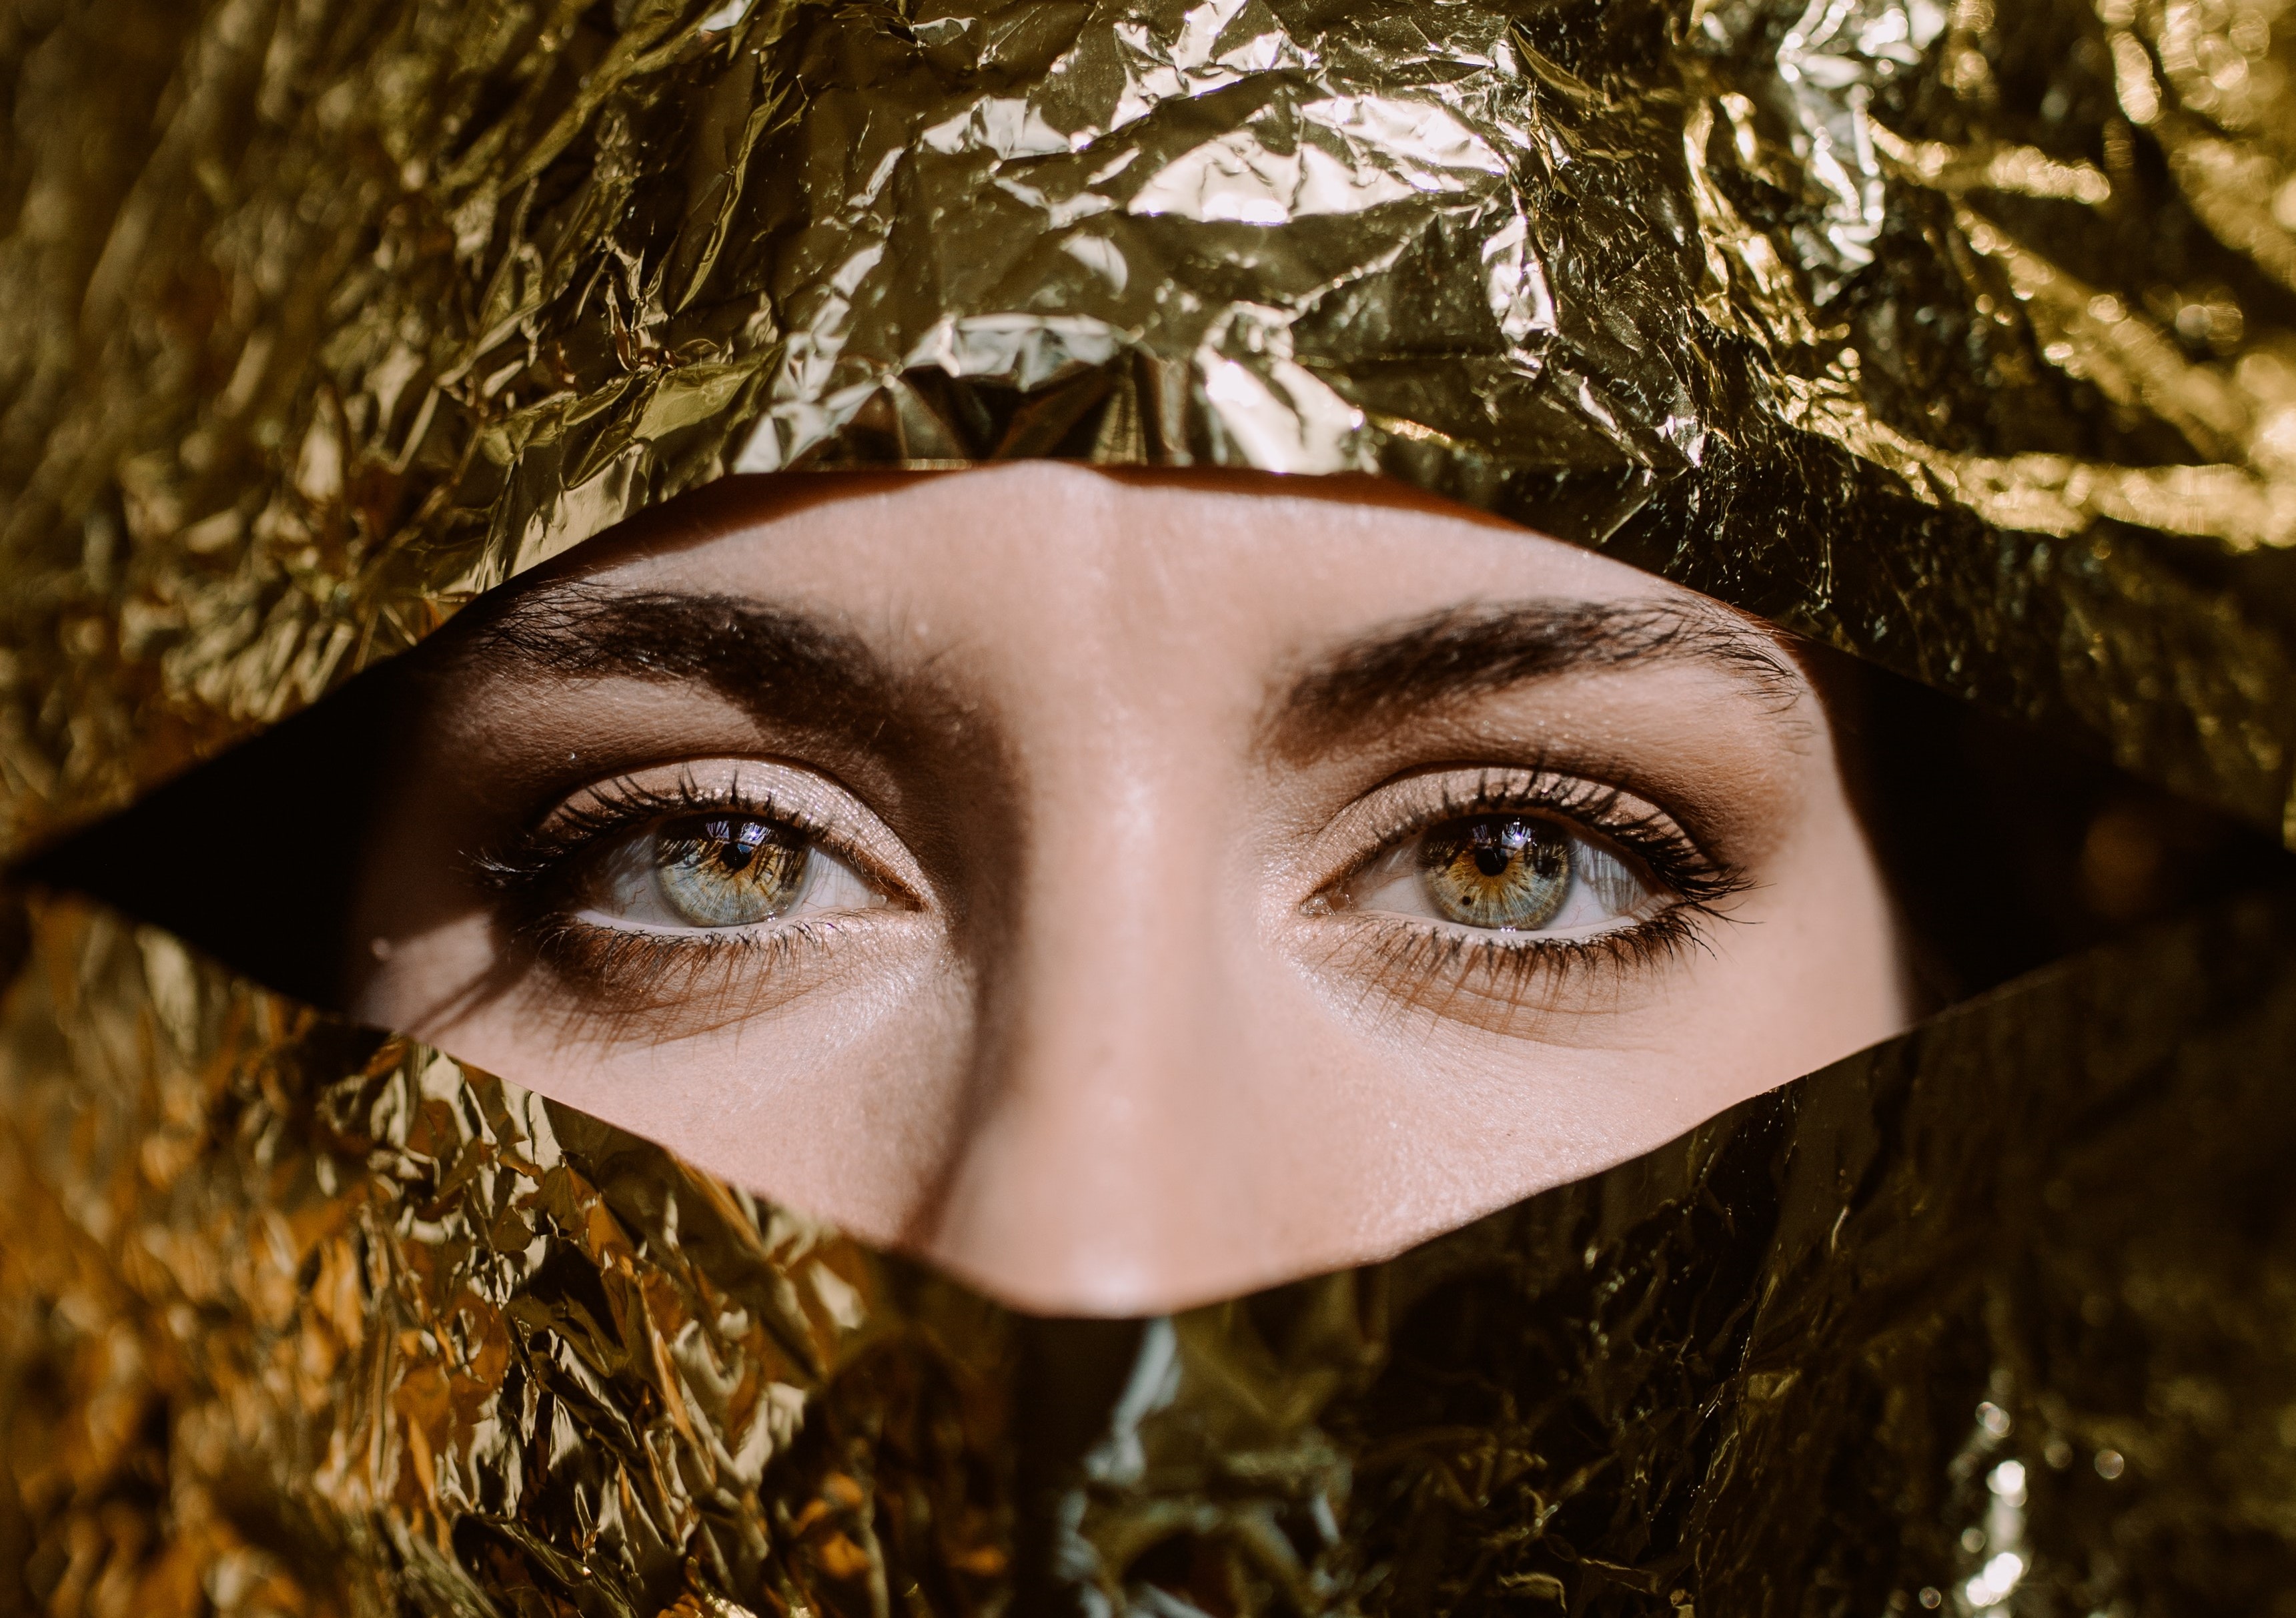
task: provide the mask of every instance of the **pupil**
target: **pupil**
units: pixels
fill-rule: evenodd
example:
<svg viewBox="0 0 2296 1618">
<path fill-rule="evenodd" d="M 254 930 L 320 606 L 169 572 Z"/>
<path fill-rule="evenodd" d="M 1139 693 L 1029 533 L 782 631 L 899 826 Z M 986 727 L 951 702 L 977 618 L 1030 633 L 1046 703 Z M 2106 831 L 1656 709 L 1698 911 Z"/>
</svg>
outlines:
<svg viewBox="0 0 2296 1618">
<path fill-rule="evenodd" d="M 702 846 L 696 856 L 729 875 L 741 875 L 773 842 L 768 827 L 759 822 L 726 819 L 711 819 L 700 822 L 695 828 L 695 838 Z"/>
<path fill-rule="evenodd" d="M 1535 930 L 1543 927 L 1561 911 L 1572 883 L 1571 844 L 1535 820 L 1515 816 L 1484 816 L 1450 822 L 1426 834 L 1419 851 L 1425 890 L 1443 917 L 1486 929 Z"/>
<path fill-rule="evenodd" d="M 806 886 L 808 856 L 802 840 L 778 832 L 773 823 L 744 817 L 714 817 L 691 818 L 665 830 L 653 879 L 662 901 L 678 920 L 708 928 L 746 926 L 780 914 L 795 902 Z"/>
</svg>

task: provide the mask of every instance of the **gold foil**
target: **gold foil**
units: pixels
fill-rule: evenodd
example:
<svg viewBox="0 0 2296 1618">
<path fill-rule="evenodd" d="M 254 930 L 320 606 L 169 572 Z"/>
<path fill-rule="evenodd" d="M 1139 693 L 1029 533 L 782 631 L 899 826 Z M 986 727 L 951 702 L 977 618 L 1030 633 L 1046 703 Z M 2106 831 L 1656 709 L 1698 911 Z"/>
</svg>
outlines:
<svg viewBox="0 0 2296 1618">
<path fill-rule="evenodd" d="M 469 595 L 658 500 L 730 472 L 1059 454 L 1111 462 L 1383 471 L 1619 554 L 1960 694 L 2091 736 L 2123 764 L 2279 831 L 2291 825 L 2296 711 L 2286 556 L 2296 530 L 2296 161 L 2286 86 L 2294 24 L 2262 1 L 1943 7 L 1931 0 L 1505 8 L 1218 1 L 1004 5 L 402 1 L 358 8 L 116 1 L 12 12 L 16 222 L 0 252 L 9 632 L 12 812 L 31 833 L 82 819 L 417 637 Z"/>
<path fill-rule="evenodd" d="M 418 638 L 473 594 L 652 504 L 731 472 L 1066 454 L 1110 463 L 1382 471 L 1617 554 L 1962 695 L 2086 738 L 2132 769 L 2296 838 L 2296 14 L 2262 0 L 1833 0 L 1507 7 L 1151 0 L 1134 5 L 394 0 L 15 0 L 0 10 L 8 123 L 0 288 L 0 771 L 12 849 L 102 811 Z M 221 976 L 165 938 L 62 901 L 26 910 L 0 1047 L 0 1580 L 50 1614 L 919 1614 L 2272 1610 L 2288 1580 L 2296 1379 L 2284 1196 L 2296 919 L 2258 899 L 2074 962 L 1714 1121 L 1671 1147 L 1374 1268 L 1159 1323 L 1026 1322 L 692 1173 L 660 1153 L 402 1042 L 346 1030 Z"/>
<path fill-rule="evenodd" d="M 73 905 L 43 908 L 36 960 L 9 1001 L 0 1288 L 5 1573 L 53 1614 L 515 1614 L 1425 1613 L 1492 1610 L 1800 1612 L 1814 1591 L 1851 1611 L 1950 1610 L 2071 1611 L 2272 1611 L 2296 1553 L 2296 1261 L 2284 1187 L 2296 1128 L 2284 1089 L 2296 1030 L 2296 905 L 2247 901 L 2075 962 L 1723 1115 L 1666 1148 L 1373 1267 L 1149 1323 L 1026 1321 L 693 1173 L 661 1151 L 398 1040 L 331 1024 L 202 968 L 172 940 Z"/>
</svg>

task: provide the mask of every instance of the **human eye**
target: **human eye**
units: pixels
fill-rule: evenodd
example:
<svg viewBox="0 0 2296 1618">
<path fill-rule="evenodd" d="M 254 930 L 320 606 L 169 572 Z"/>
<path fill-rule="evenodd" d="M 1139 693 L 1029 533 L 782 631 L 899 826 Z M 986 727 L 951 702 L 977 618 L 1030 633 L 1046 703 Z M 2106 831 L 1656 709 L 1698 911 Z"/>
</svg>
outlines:
<svg viewBox="0 0 2296 1618">
<path fill-rule="evenodd" d="M 1620 789 L 1566 772 L 1537 768 L 1437 773 L 1407 780 L 1359 805 L 1352 817 L 1376 845 L 1307 906 L 1309 914 L 1350 917 L 1386 930 L 1392 964 L 1398 971 L 1501 973 L 1570 973 L 1601 963 L 1622 968 L 1644 966 L 1696 944 L 1723 900 L 1748 885 L 1742 874 L 1708 850 L 1664 809 Z"/>
<path fill-rule="evenodd" d="M 478 860 L 483 875 L 512 910 L 514 926 L 545 963 L 611 988 L 645 982 L 665 966 L 724 964 L 735 957 L 787 963 L 800 949 L 830 947 L 873 913 L 915 908 L 914 883 L 897 874 L 899 846 L 873 815 L 832 784 L 807 772 L 751 761 L 722 760 L 612 777 L 583 786 Z"/>
<path fill-rule="evenodd" d="M 706 931 L 753 927 L 789 916 L 877 908 L 890 902 L 852 864 L 823 846 L 800 826 L 766 809 L 727 808 L 663 814 L 611 840 L 598 855 L 578 897 L 586 901 L 576 917 L 601 925 L 657 930 Z"/>
<path fill-rule="evenodd" d="M 1462 817 L 1429 827 L 1391 846 L 1349 884 L 1349 901 L 1355 909 L 1423 917 L 1482 931 L 1578 937 L 1642 918 L 1661 900 L 1661 885 L 1620 852 L 1568 823 L 1528 811 L 1502 811 Z"/>
</svg>

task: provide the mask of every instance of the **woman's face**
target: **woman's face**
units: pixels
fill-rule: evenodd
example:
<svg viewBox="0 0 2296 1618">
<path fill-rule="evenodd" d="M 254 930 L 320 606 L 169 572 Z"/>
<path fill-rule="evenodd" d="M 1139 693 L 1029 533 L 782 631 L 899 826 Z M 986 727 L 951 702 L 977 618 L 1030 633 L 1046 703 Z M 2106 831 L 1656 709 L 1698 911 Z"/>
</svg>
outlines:
<svg viewBox="0 0 2296 1618">
<path fill-rule="evenodd" d="M 698 1164 L 871 1239 L 924 1254 L 1020 1306 L 1064 1313 L 1150 1313 L 1373 1258 L 1652 1148 L 1730 1104 L 1899 1031 L 1909 1016 L 1890 906 L 1841 780 L 1825 710 L 1776 637 L 1713 602 L 1584 551 L 1365 482 L 1185 481 L 1032 463 L 955 475 L 750 484 L 682 530 L 636 530 L 524 580 L 452 641 L 437 664 L 357 908 L 351 1009 L 676 1149 Z"/>
</svg>

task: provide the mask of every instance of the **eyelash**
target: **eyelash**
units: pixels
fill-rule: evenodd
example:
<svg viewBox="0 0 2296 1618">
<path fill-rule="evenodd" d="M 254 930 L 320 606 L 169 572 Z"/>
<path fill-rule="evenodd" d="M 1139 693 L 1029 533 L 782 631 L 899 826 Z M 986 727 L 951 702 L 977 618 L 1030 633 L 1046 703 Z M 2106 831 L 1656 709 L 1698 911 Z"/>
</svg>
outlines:
<svg viewBox="0 0 2296 1618">
<path fill-rule="evenodd" d="M 585 864 L 631 833 L 668 817 L 705 812 L 753 817 L 791 831 L 885 879 L 853 851 L 836 826 L 798 809 L 741 791 L 705 791 L 686 776 L 665 791 L 620 776 L 589 789 L 587 804 L 561 811 L 474 859 L 480 880 L 507 901 L 514 935 L 545 963 L 612 991 L 627 1006 L 687 1006 L 716 973 L 780 970 L 803 953 L 828 948 L 837 929 L 799 919 L 773 925 L 687 934 L 603 926 L 571 914 L 569 891 Z M 1610 842 L 1642 865 L 1667 894 L 1663 908 L 1633 924 L 1580 939 L 1493 935 L 1410 918 L 1361 918 L 1380 929 L 1383 975 L 1400 984 L 1442 977 L 1519 994 L 1531 979 L 1574 977 L 1596 970 L 1621 977 L 1705 946 L 1705 926 L 1728 918 L 1717 907 L 1751 885 L 1743 873 L 1712 856 L 1665 817 L 1630 809 L 1620 790 L 1535 765 L 1529 768 L 1485 771 L 1466 791 L 1447 784 L 1440 798 L 1391 827 L 1373 853 L 1349 868 L 1351 876 L 1408 838 L 1448 821 L 1496 813 L 1539 813 Z"/>
<path fill-rule="evenodd" d="M 661 819 L 700 813 L 754 817 L 791 833 L 856 866 L 898 896 L 901 890 L 854 850 L 837 826 L 800 809 L 740 790 L 705 790 L 685 776 L 666 790 L 622 776 L 590 787 L 581 807 L 562 809 L 473 859 L 479 881 L 506 901 L 514 937 L 546 964 L 597 985 L 611 985 L 623 1009 L 687 1005 L 720 972 L 730 985 L 733 966 L 771 973 L 807 952 L 828 948 L 837 928 L 800 919 L 753 927 L 686 933 L 607 926 L 580 919 L 570 908 L 570 890 L 585 866 L 620 840 Z"/>
<path fill-rule="evenodd" d="M 1415 918 L 1383 918 L 1374 924 L 1387 932 L 1378 946 L 1382 952 L 1380 981 L 1407 997 L 1431 982 L 1447 979 L 1454 990 L 1470 990 L 1517 1005 L 1527 1003 L 1530 986 L 1541 981 L 1557 984 L 1597 974 L 1621 981 L 1641 970 L 1677 960 L 1691 949 L 1707 948 L 1702 922 L 1725 919 L 1693 904 L 1677 903 L 1633 925 L 1578 939 L 1481 938 Z"/>
<path fill-rule="evenodd" d="M 1706 949 L 1706 927 L 1731 918 L 1718 907 L 1753 885 L 1744 871 L 1713 856 L 1664 816 L 1630 809 L 1621 790 L 1540 766 L 1486 772 L 1466 792 L 1447 784 L 1441 798 L 1390 829 L 1372 854 L 1349 867 L 1341 883 L 1368 866 L 1404 841 L 1448 821 L 1496 813 L 1540 813 L 1608 842 L 1638 861 L 1667 893 L 1662 908 L 1630 924 L 1580 939 L 1491 934 L 1414 918 L 1363 916 L 1364 924 L 1381 928 L 1384 975 L 1398 985 L 1446 976 L 1457 987 L 1480 986 L 1518 998 L 1529 981 L 1600 972 L 1619 977 L 1674 959 L 1693 949 Z"/>
</svg>

